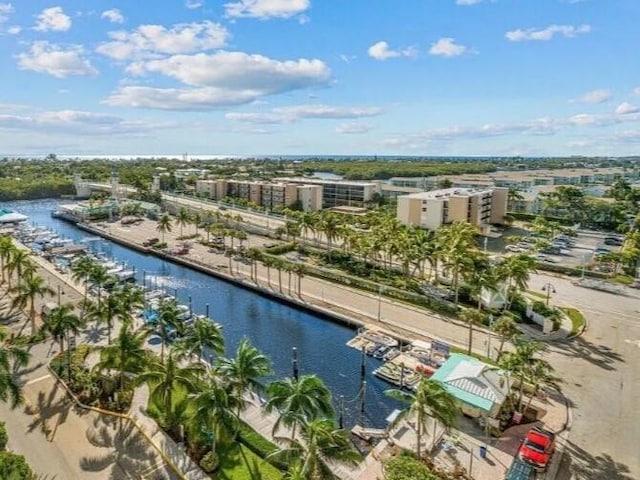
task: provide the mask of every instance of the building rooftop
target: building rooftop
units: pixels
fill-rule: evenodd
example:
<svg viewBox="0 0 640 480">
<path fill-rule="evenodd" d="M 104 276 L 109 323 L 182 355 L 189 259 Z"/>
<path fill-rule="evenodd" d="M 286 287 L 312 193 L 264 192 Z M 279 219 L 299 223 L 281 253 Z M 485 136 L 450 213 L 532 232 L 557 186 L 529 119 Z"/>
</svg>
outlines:
<svg viewBox="0 0 640 480">
<path fill-rule="evenodd" d="M 338 180 L 331 180 L 314 178 L 302 177 L 282 177 L 273 179 L 277 181 L 313 184 L 328 185 L 333 185 L 340 184 L 354 186 L 375 186 L 377 183 L 370 181 L 360 181 Z"/>
<path fill-rule="evenodd" d="M 504 382 L 505 374 L 502 370 L 484 363 L 472 357 L 461 354 L 452 354 L 447 360 L 434 374 L 431 378 L 442 383 L 449 392 L 459 400 L 488 412 L 496 404 L 502 404 L 506 398 L 508 382 Z"/>
<path fill-rule="evenodd" d="M 457 196 L 471 196 L 482 193 L 487 193 L 493 191 L 493 188 L 467 188 L 452 188 L 443 189 L 414 193 L 404 196 L 407 197 L 421 199 L 438 199 Z"/>
</svg>

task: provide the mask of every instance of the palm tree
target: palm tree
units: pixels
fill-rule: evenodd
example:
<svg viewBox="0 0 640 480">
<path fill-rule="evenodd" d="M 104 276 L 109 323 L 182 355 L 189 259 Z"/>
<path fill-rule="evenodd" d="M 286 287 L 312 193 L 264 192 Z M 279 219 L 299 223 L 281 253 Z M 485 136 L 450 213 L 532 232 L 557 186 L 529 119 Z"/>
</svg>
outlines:
<svg viewBox="0 0 640 480">
<path fill-rule="evenodd" d="M 98 294 L 98 304 L 100 304 L 102 300 L 102 291 L 105 286 L 110 283 L 114 281 L 114 277 L 108 273 L 107 269 L 104 265 L 98 264 L 94 264 L 89 275 L 89 280 L 92 285 L 97 288 Z"/>
<path fill-rule="evenodd" d="M 208 431 L 212 433 L 213 444 L 211 449 L 215 452 L 217 443 L 224 444 L 229 442 L 238 428 L 239 422 L 236 413 L 243 405 L 243 399 L 230 393 L 229 387 L 215 370 L 208 370 L 204 379 L 197 383 L 197 393 L 190 393 L 189 398 L 195 408 L 195 418 L 198 424 L 205 426 Z"/>
<path fill-rule="evenodd" d="M 279 419 L 274 423 L 273 433 L 275 434 L 281 425 L 292 428 L 291 440 L 295 440 L 297 426 L 303 421 L 326 417 L 333 418 L 334 412 L 331 401 L 331 393 L 321 379 L 314 375 L 303 375 L 299 379 L 291 378 L 275 381 L 267 386 L 266 392 L 269 398 L 265 406 L 268 413 L 276 409 L 279 413 Z"/>
<path fill-rule="evenodd" d="M 248 392 L 250 393 L 262 391 L 264 387 L 260 381 L 264 377 L 272 373 L 270 361 L 268 357 L 264 355 L 245 338 L 243 338 L 238 345 L 236 352 L 235 358 L 231 359 L 227 358 L 221 358 L 217 369 L 222 373 L 231 385 L 232 389 L 236 396 L 241 397 Z"/>
<path fill-rule="evenodd" d="M 107 343 L 110 345 L 114 318 L 119 315 L 124 311 L 122 302 L 118 296 L 113 292 L 105 298 L 107 299 L 100 302 L 88 302 L 86 305 L 86 309 L 85 316 L 87 320 L 95 321 L 97 325 L 104 324 L 107 328 Z"/>
<path fill-rule="evenodd" d="M 163 299 L 160 304 L 158 310 L 158 317 L 157 321 L 159 329 L 157 332 L 161 338 L 161 359 L 164 358 L 165 347 L 168 343 L 172 334 L 180 336 L 184 333 L 184 325 L 180 320 L 181 312 L 175 299 L 171 298 L 172 299 Z"/>
<path fill-rule="evenodd" d="M 29 318 L 31 325 L 31 335 L 35 335 L 36 331 L 36 316 L 35 301 L 37 297 L 42 298 L 46 295 L 52 296 L 55 292 L 47 285 L 42 277 L 35 275 L 31 275 L 21 280 L 20 282 L 14 290 L 17 295 L 13 301 L 13 307 L 23 309 L 29 304 Z"/>
<path fill-rule="evenodd" d="M 137 377 L 136 381 L 139 385 L 147 381 L 151 387 L 150 398 L 158 407 L 162 421 L 166 430 L 176 436 L 178 427 L 174 423 L 175 418 L 172 414 L 174 405 L 173 398 L 173 392 L 179 388 L 191 394 L 197 390 L 197 380 L 203 369 L 201 364 L 194 364 L 181 367 L 178 353 L 171 350 L 164 360 L 154 359 L 149 362 L 145 371 Z"/>
<path fill-rule="evenodd" d="M 436 422 L 440 422 L 447 429 L 453 427 L 456 422 L 459 409 L 455 399 L 440 382 L 427 378 L 423 378 L 417 386 L 415 392 L 409 392 L 402 390 L 388 390 L 384 393 L 390 397 L 409 405 L 398 418 L 401 418 L 407 415 L 413 415 L 417 416 L 417 456 L 421 459 L 421 439 L 429 418 L 434 419 L 434 434 Z"/>
<path fill-rule="evenodd" d="M 512 338 L 519 333 L 514 316 L 509 312 L 505 312 L 492 324 L 492 330 L 500 336 L 500 343 L 497 358 L 500 359 L 506 341 Z"/>
<path fill-rule="evenodd" d="M 5 280 L 5 270 L 6 264 L 12 253 L 16 248 L 10 236 L 5 235 L 1 235 L 0 238 L 0 267 L 2 278 L 1 284 L 4 284 Z"/>
<path fill-rule="evenodd" d="M 0 328 L 0 400 L 4 402 L 11 401 L 11 407 L 14 408 L 22 403 L 22 396 L 21 387 L 16 377 L 16 369 L 27 365 L 30 355 L 24 347 L 12 343 L 13 338 L 8 336 L 7 332 L 4 328 Z"/>
<path fill-rule="evenodd" d="M 165 232 L 172 232 L 172 220 L 168 213 L 164 213 L 158 220 L 156 227 L 156 230 L 161 233 L 162 239 L 162 243 L 165 243 Z"/>
<path fill-rule="evenodd" d="M 222 326 L 208 318 L 200 317 L 190 326 L 185 331 L 183 337 L 178 340 L 175 344 L 175 349 L 190 357 L 196 354 L 200 363 L 202 361 L 205 351 L 208 351 L 220 355 L 224 352 L 225 347 L 224 338 L 222 331 Z"/>
<path fill-rule="evenodd" d="M 455 303 L 458 304 L 459 283 L 459 279 L 465 268 L 471 267 L 471 259 L 468 254 L 475 249 L 474 237 L 475 231 L 475 227 L 468 223 L 464 222 L 457 222 L 442 227 L 442 240 L 445 246 L 445 258 L 446 264 L 452 271 L 452 284 L 455 294 Z"/>
<path fill-rule="evenodd" d="M 70 303 L 65 303 L 52 309 L 44 321 L 44 328 L 53 336 L 55 340 L 59 342 L 60 348 L 60 352 L 64 353 L 64 341 L 70 333 L 78 334 L 82 325 L 82 321 L 74 312 L 74 306 Z"/>
<path fill-rule="evenodd" d="M 536 259 L 528 254 L 520 253 L 512 256 L 506 257 L 500 265 L 501 274 L 503 278 L 507 280 L 508 284 L 508 298 L 507 305 L 510 305 L 513 295 L 512 289 L 518 292 L 526 290 L 529 282 L 531 273 L 536 271 Z"/>
<path fill-rule="evenodd" d="M 9 288 L 11 288 L 11 279 L 14 272 L 17 274 L 17 278 L 20 279 L 26 270 L 30 270 L 34 266 L 28 251 L 16 248 L 12 252 L 7 261 L 6 267 L 9 276 L 8 278 Z"/>
<path fill-rule="evenodd" d="M 468 353 L 470 356 L 472 351 L 473 333 L 473 325 L 478 324 L 482 322 L 484 318 L 482 312 L 476 309 L 469 308 L 465 308 L 461 314 L 462 319 L 467 322 L 468 328 Z"/>
<path fill-rule="evenodd" d="M 269 287 L 271 288 L 271 279 L 270 277 L 271 267 L 275 266 L 276 261 L 277 260 L 270 256 L 262 256 L 262 262 L 267 269 L 267 278 Z"/>
<path fill-rule="evenodd" d="M 76 281 L 84 283 L 85 287 L 84 294 L 85 302 L 88 296 L 89 280 L 96 264 L 94 260 L 90 256 L 85 255 L 74 261 L 71 265 L 71 270 L 72 278 Z"/>
<path fill-rule="evenodd" d="M 125 374 L 140 374 L 144 369 L 147 357 L 147 352 L 144 345 L 148 333 L 144 329 L 137 332 L 132 331 L 131 326 L 125 323 L 122 327 L 114 343 L 103 348 L 100 353 L 100 361 L 96 364 L 95 369 L 99 371 L 110 370 L 118 370 L 120 389 L 122 392 L 125 387 Z"/>
<path fill-rule="evenodd" d="M 183 235 L 183 227 L 189 224 L 191 220 L 191 218 L 188 212 L 185 207 L 181 207 L 176 216 L 176 222 L 179 226 L 180 228 L 180 237 L 184 236 Z"/>
<path fill-rule="evenodd" d="M 306 269 L 305 265 L 300 263 L 296 263 L 293 268 L 293 271 L 296 273 L 297 277 L 297 288 L 298 296 L 301 297 L 301 293 L 302 277 L 303 279 L 305 272 L 306 274 Z"/>
<path fill-rule="evenodd" d="M 538 393 L 543 386 L 557 386 L 560 380 L 554 374 L 554 368 L 547 362 L 541 359 L 535 359 L 535 361 L 529 366 L 527 374 L 527 380 L 530 385 L 532 385 L 532 390 L 526 405 L 523 411 L 526 412 L 529 408 L 533 399 Z"/>
<path fill-rule="evenodd" d="M 307 480 L 321 480 L 334 477 L 327 462 L 336 462 L 353 465 L 358 463 L 360 457 L 353 448 L 347 431 L 337 428 L 334 419 L 321 418 L 304 422 L 301 431 L 301 441 L 292 441 L 290 447 L 281 449 L 270 455 L 274 457 L 284 457 L 294 466 L 292 470 L 298 469 L 300 478 Z"/>
</svg>

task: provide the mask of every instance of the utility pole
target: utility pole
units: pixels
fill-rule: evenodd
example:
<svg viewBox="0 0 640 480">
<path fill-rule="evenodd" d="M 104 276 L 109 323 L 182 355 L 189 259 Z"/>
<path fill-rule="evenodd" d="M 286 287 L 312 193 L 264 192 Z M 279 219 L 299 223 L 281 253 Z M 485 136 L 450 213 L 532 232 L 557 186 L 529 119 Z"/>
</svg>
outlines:
<svg viewBox="0 0 640 480">
<path fill-rule="evenodd" d="M 293 346 L 292 351 L 292 362 L 293 376 L 296 381 L 299 379 L 298 358 L 297 352 L 297 348 Z"/>
<path fill-rule="evenodd" d="M 364 381 L 362 386 L 361 395 L 361 401 L 360 412 L 359 425 L 363 425 L 364 414 L 365 410 L 366 385 L 367 383 L 368 382 Z"/>
</svg>

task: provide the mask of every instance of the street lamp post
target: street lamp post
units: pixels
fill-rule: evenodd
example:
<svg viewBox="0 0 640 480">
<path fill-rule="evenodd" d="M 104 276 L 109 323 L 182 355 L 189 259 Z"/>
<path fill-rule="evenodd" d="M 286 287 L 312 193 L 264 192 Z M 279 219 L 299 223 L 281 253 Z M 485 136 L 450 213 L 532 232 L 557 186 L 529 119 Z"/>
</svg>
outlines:
<svg viewBox="0 0 640 480">
<path fill-rule="evenodd" d="M 549 282 L 542 287 L 542 291 L 546 291 L 546 304 L 548 307 L 550 299 L 550 295 L 553 293 L 554 295 L 556 292 L 555 287 Z"/>
<path fill-rule="evenodd" d="M 377 321 L 380 322 L 381 320 L 381 301 L 382 287 L 380 286 L 378 286 L 378 300 L 377 317 Z"/>
<path fill-rule="evenodd" d="M 487 358 L 491 359 L 491 340 L 492 336 L 491 332 L 488 333 L 487 348 Z M 491 330 L 494 319 L 493 315 L 489 313 L 488 317 L 489 323 L 489 329 Z"/>
</svg>

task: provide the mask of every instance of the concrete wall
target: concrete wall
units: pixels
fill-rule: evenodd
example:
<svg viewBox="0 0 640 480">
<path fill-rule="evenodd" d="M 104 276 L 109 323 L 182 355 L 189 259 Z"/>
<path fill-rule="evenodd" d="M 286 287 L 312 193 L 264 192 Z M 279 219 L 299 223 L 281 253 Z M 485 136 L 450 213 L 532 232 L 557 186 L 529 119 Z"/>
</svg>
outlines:
<svg viewBox="0 0 640 480">
<path fill-rule="evenodd" d="M 507 188 L 493 188 L 491 207 L 491 223 L 500 224 L 504 224 L 504 218 L 507 212 L 508 190 Z"/>
</svg>

